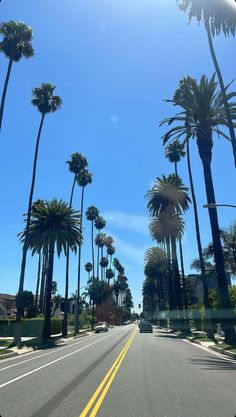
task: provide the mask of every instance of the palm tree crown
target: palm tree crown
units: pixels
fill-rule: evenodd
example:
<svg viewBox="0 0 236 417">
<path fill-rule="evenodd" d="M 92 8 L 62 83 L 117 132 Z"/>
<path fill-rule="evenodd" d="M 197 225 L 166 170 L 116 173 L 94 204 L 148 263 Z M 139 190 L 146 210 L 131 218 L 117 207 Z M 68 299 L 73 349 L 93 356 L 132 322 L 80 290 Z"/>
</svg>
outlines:
<svg viewBox="0 0 236 417">
<path fill-rule="evenodd" d="M 29 58 L 34 55 L 34 50 L 31 43 L 32 39 L 32 29 L 27 25 L 23 22 L 19 22 L 9 21 L 10 22 L 5 22 L 0 25 L 0 34 L 4 37 L 0 43 L 0 51 L 3 52 L 6 57 L 13 61 L 18 62 L 22 57 Z"/>
<path fill-rule="evenodd" d="M 87 272 L 91 272 L 93 268 L 92 263 L 91 262 L 87 262 L 85 265 L 85 269 Z"/>
<path fill-rule="evenodd" d="M 98 216 L 95 220 L 94 224 L 96 228 L 96 229 L 100 230 L 104 228 L 106 226 L 106 222 L 104 218 L 102 216 Z"/>
<path fill-rule="evenodd" d="M 171 129 L 162 137 L 164 144 L 173 139 L 173 138 L 178 139 L 183 136 L 197 138 L 199 147 L 200 157 L 204 156 L 201 152 L 209 152 L 208 147 L 211 149 L 213 145 L 212 138 L 212 132 L 215 132 L 219 136 L 229 139 L 224 132 L 220 130 L 219 126 L 228 126 L 227 119 L 221 92 L 217 91 L 217 84 L 214 74 L 209 81 L 204 74 L 201 78 L 199 83 L 190 77 L 186 77 L 179 82 L 179 87 L 175 93 L 173 100 L 167 100 L 174 104 L 182 107 L 184 111 L 177 114 L 173 117 L 165 119 L 160 123 L 170 125 L 174 122 L 182 122 L 182 124 Z M 226 93 L 232 120 L 236 120 L 236 104 L 233 102 L 229 102 L 229 100 L 236 96 L 236 93 Z M 205 143 L 201 151 L 202 138 L 204 138 Z M 211 159 L 211 154 L 207 156 Z"/>
<path fill-rule="evenodd" d="M 86 212 L 86 216 L 87 220 L 92 221 L 94 221 L 99 215 L 99 211 L 95 206 L 91 206 L 87 208 Z"/>
<path fill-rule="evenodd" d="M 71 159 L 66 162 L 68 164 L 70 172 L 74 173 L 72 174 L 77 174 L 88 166 L 88 162 L 86 158 L 80 153 L 76 152 L 71 155 Z"/>
<path fill-rule="evenodd" d="M 54 91 L 56 87 L 49 83 L 44 83 L 39 87 L 35 88 L 34 87 L 32 91 L 33 97 L 32 101 L 33 106 L 37 107 L 38 111 L 42 114 L 44 115 L 45 114 L 54 112 L 61 107 L 62 103 L 61 97 L 54 95 Z"/>
<path fill-rule="evenodd" d="M 42 251 L 46 253 L 49 247 L 50 242 L 54 242 L 56 245 L 58 255 L 59 257 L 62 251 L 66 254 L 67 244 L 73 250 L 75 251 L 77 246 L 81 245 L 82 241 L 82 236 L 79 225 L 80 225 L 80 216 L 78 211 L 76 211 L 70 207 L 62 200 L 53 199 L 52 201 L 45 201 L 44 205 L 39 205 L 36 210 L 32 210 L 31 221 L 28 232 L 26 246 L 32 250 L 32 254 Z M 21 241 L 24 241 L 25 237 L 25 231 L 21 235 Z"/>
<path fill-rule="evenodd" d="M 180 161 L 181 157 L 185 157 L 184 144 L 178 141 L 179 140 L 174 140 L 174 141 L 167 146 L 166 145 L 165 154 L 166 158 L 172 163 L 176 163 Z"/>
<path fill-rule="evenodd" d="M 168 210 L 171 213 L 179 213 L 185 212 L 188 208 L 190 200 L 188 193 L 188 188 L 184 186 L 181 179 L 177 176 L 173 174 L 168 176 L 163 175 L 162 178 L 157 178 L 152 187 L 148 192 L 146 196 L 148 198 L 148 202 L 147 206 L 149 211 L 151 215 L 157 216 L 160 212 Z"/>
<path fill-rule="evenodd" d="M 76 176 L 76 180 L 77 184 L 81 187 L 85 187 L 90 184 L 92 183 L 92 173 L 90 172 L 86 169 L 81 169 L 81 170 Z"/>
<path fill-rule="evenodd" d="M 236 14 L 233 9 L 232 5 L 226 1 L 212 0 L 177 0 L 177 3 L 180 10 L 188 13 L 189 18 L 190 22 L 193 18 L 197 19 L 198 23 L 203 22 L 205 26 L 209 21 L 211 32 L 213 36 L 219 35 L 222 30 L 226 37 L 227 36 L 231 35 L 235 36 L 236 18 Z"/>
</svg>

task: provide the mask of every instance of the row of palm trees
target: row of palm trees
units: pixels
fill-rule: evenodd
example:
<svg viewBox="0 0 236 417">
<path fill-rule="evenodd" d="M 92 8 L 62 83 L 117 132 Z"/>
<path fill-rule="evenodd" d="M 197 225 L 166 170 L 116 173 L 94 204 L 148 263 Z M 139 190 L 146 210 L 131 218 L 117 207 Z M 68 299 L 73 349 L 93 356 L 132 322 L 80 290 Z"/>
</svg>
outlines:
<svg viewBox="0 0 236 417">
<path fill-rule="evenodd" d="M 175 106 L 179 106 L 181 110 L 173 116 L 162 121 L 161 125 L 173 126 L 162 137 L 164 145 L 168 144 L 165 151 L 166 157 L 175 164 L 175 173 L 166 177 L 158 178 L 147 194 L 148 202 L 147 207 L 153 219 L 150 224 L 151 235 L 158 243 L 162 245 L 167 257 L 167 271 L 169 271 L 168 299 L 169 309 L 176 308 L 180 310 L 186 302 L 185 291 L 184 273 L 182 269 L 182 284 L 180 280 L 176 247 L 176 242 L 179 241 L 181 259 L 183 263 L 181 240 L 184 230 L 184 224 L 182 216 L 189 206 L 190 201 L 188 193 L 177 173 L 177 165 L 181 157 L 187 153 L 187 162 L 194 213 L 199 256 L 199 263 L 204 291 L 204 305 L 208 314 L 207 319 L 207 332 L 209 337 L 213 338 L 213 328 L 210 317 L 210 307 L 208 290 L 198 217 L 198 211 L 190 160 L 190 138 L 196 139 L 199 155 L 202 162 L 207 200 L 208 204 L 215 203 L 215 197 L 211 166 L 213 143 L 213 134 L 227 138 L 226 133 L 221 129 L 228 126 L 227 116 L 225 110 L 221 91 L 218 91 L 218 86 L 214 74 L 209 81 L 206 76 L 202 76 L 199 82 L 190 77 L 186 77 L 180 81 L 179 86 L 172 99 L 167 101 Z M 218 219 L 216 208 L 208 209 L 212 235 L 212 252 L 214 256 L 216 273 L 222 309 L 228 310 L 229 319 L 222 319 L 226 342 L 235 340 L 234 324 L 230 301 Z M 235 122 L 236 114 L 236 104 L 230 100 L 236 95 L 226 92 L 231 119 Z M 181 298 L 181 284 L 183 289 Z"/>
<path fill-rule="evenodd" d="M 207 315 L 207 332 L 209 337 L 214 338 L 206 273 L 206 255 L 203 251 L 202 246 L 197 203 L 191 166 L 190 145 L 190 138 L 196 139 L 199 155 L 202 163 L 207 202 L 215 204 L 215 198 L 214 185 L 211 168 L 211 164 L 214 141 L 214 134 L 230 141 L 232 146 L 235 165 L 236 165 L 236 144 L 235 131 L 236 105 L 232 100 L 236 94 L 229 91 L 229 85 L 225 85 L 222 74 L 214 48 L 213 38 L 223 32 L 225 36 L 235 36 L 236 16 L 230 4 L 226 2 L 220 2 L 216 0 L 177 0 L 178 8 L 187 13 L 190 21 L 196 19 L 198 23 L 203 22 L 206 30 L 209 47 L 219 84 L 220 91 L 214 74 L 209 80 L 204 74 L 199 82 L 189 76 L 182 79 L 172 99 L 166 101 L 179 108 L 179 112 L 161 122 L 161 126 L 167 125 L 172 127 L 162 136 L 163 144 L 166 145 L 165 153 L 169 161 L 175 164 L 175 181 L 173 176 L 158 178 L 147 194 L 148 202 L 148 209 L 152 217 L 150 228 L 151 235 L 162 248 L 152 248 L 151 252 L 146 253 L 145 260 L 145 271 L 146 277 L 143 288 L 144 296 L 154 291 L 154 297 L 157 291 L 162 299 L 164 282 L 167 282 L 167 305 L 170 310 L 175 309 L 181 311 L 181 301 L 185 308 L 185 322 L 188 330 L 186 302 L 184 263 L 181 239 L 184 229 L 183 215 L 190 202 L 187 195 L 187 190 L 179 188 L 182 182 L 178 176 L 177 165 L 182 157 L 187 156 L 187 164 L 191 194 L 191 200 L 193 205 L 198 253 L 198 264 L 201 274 L 204 292 L 204 304 Z M 225 244 L 224 235 L 220 232 L 217 211 L 216 207 L 208 209 L 212 237 L 211 254 L 214 258 L 221 308 L 227 311 L 228 317 L 221 320 L 225 331 L 225 342 L 230 343 L 235 342 L 234 318 L 232 312 L 226 276 L 227 261 L 222 250 L 222 240 Z M 156 265 L 154 280 L 152 269 L 150 274 L 150 261 L 153 266 L 153 253 L 158 249 L 156 257 L 161 260 L 165 254 L 166 258 L 161 264 L 161 269 Z M 180 279 L 176 249 L 177 240 L 179 244 L 181 271 Z M 229 137 L 226 131 L 227 127 L 229 131 Z M 236 259 L 231 259 L 231 265 Z M 160 256 L 159 250 L 163 251 Z"/>
<path fill-rule="evenodd" d="M 64 314 L 62 334 L 67 337 L 68 311 L 69 264 L 71 252 L 78 253 L 78 264 L 75 318 L 75 333 L 79 332 L 81 305 L 81 296 L 80 292 L 81 286 L 81 257 L 84 228 L 82 228 L 83 220 L 84 197 L 85 187 L 92 182 L 92 174 L 87 170 L 88 164 L 87 159 L 79 153 L 74 153 L 67 163 L 73 175 L 70 199 L 69 203 L 55 199 L 51 201 L 38 200 L 33 203 L 31 209 L 29 226 L 27 226 L 27 213 L 25 217 L 26 227 L 20 235 L 20 239 L 27 251 L 31 251 L 33 255 L 37 254 L 39 256 L 37 276 L 36 295 L 35 299 L 38 300 L 38 295 L 41 275 L 41 285 L 40 304 L 45 299 L 43 336 L 44 340 L 50 338 L 51 300 L 53 281 L 54 251 L 59 257 L 63 251 L 66 259 Z M 92 306 L 92 328 L 94 328 L 95 318 L 95 305 L 98 313 L 99 306 L 103 305 L 100 315 L 111 317 L 111 310 L 114 300 L 117 320 L 118 304 L 118 298 L 122 296 L 122 310 L 130 294 L 132 307 L 132 298 L 123 267 L 116 257 L 112 263 L 112 258 L 115 251 L 113 238 L 100 232 L 105 227 L 106 223 L 105 219 L 99 215 L 99 210 L 94 206 L 89 206 L 86 211 L 86 219 L 91 222 L 91 242 L 92 262 L 86 262 L 85 269 L 89 273 L 88 286 L 88 294 L 90 298 L 90 306 Z M 75 186 L 81 187 L 80 212 L 72 207 Z M 95 264 L 94 246 L 98 246 L 97 268 Z M 17 295 L 17 307 L 21 302 L 21 293 Z M 94 224 L 98 232 L 94 240 Z M 99 265 L 101 269 L 101 281 L 99 274 Z M 104 247 L 106 247 L 106 256 L 104 256 Z M 116 280 L 115 271 L 119 274 Z M 110 299 L 111 303 L 104 303 Z M 112 277 L 114 281 L 111 286 Z"/>
<path fill-rule="evenodd" d="M 92 305 L 92 327 L 94 323 L 94 318 L 95 305 L 97 310 L 97 316 L 99 315 L 101 320 L 106 318 L 110 322 L 112 321 L 118 324 L 123 320 L 122 316 L 131 314 L 131 307 L 133 306 L 132 297 L 128 284 L 128 280 L 125 274 L 125 269 L 117 258 L 112 259 L 116 251 L 114 244 L 114 239 L 110 236 L 101 231 L 106 227 L 106 220 L 99 214 L 99 210 L 95 206 L 90 206 L 86 212 L 86 217 L 91 223 L 91 258 L 92 262 L 87 262 L 84 267 L 88 273 L 88 285 L 86 291 Z M 130 306 L 127 308 L 127 300 L 130 299 Z M 94 238 L 94 227 L 98 231 Z M 95 245 L 97 248 L 96 261 L 95 258 Z"/>
<path fill-rule="evenodd" d="M 22 258 L 17 303 L 15 343 L 20 342 L 21 330 L 21 319 L 23 311 L 23 296 L 27 254 L 30 249 L 34 253 L 39 255 L 36 294 L 36 303 L 40 292 L 40 301 L 39 310 L 43 310 L 42 301 L 45 297 L 45 320 L 43 333 L 44 339 L 50 336 L 51 290 L 53 273 L 54 251 L 56 246 L 58 256 L 64 251 L 66 259 L 65 292 L 63 335 L 67 336 L 68 300 L 70 252 L 78 252 L 77 293 L 75 319 L 75 332 L 79 332 L 80 297 L 81 277 L 81 264 L 84 198 L 85 189 L 92 181 L 92 175 L 89 171 L 87 159 L 79 153 L 72 154 L 68 162 L 69 169 L 73 176 L 69 204 L 61 200 L 54 199 L 50 201 L 40 200 L 34 202 L 34 192 L 36 180 L 39 147 L 46 115 L 53 113 L 61 107 L 62 101 L 60 97 L 54 94 L 55 86 L 49 83 L 44 83 L 39 87 L 32 89 L 32 105 L 36 107 L 40 114 L 40 119 L 34 153 L 31 185 L 29 193 L 27 213 L 25 217 L 25 229 L 20 236 L 22 244 Z M 18 62 L 23 58 L 33 57 L 34 51 L 32 44 L 32 29 L 23 22 L 8 21 L 0 24 L 0 34 L 2 38 L 0 45 L 0 50 L 8 60 L 8 66 L 2 94 L 0 109 L 0 131 L 2 126 L 8 87 L 13 64 Z M 93 232 L 94 222 L 99 231 L 104 227 L 98 215 L 98 211 L 93 205 L 87 209 L 86 218 L 91 221 L 92 227 L 91 237 L 92 241 L 92 272 L 95 277 L 94 264 L 95 266 Z M 75 186 L 81 187 L 81 196 L 79 210 L 76 211 L 72 208 Z M 111 257 L 114 251 L 110 241 L 108 251 Z M 95 311 L 93 302 L 92 326 L 94 326 Z M 103 266 L 106 261 L 102 259 Z M 109 269 L 106 272 L 109 277 Z M 112 271 L 110 268 L 110 280 Z M 40 287 L 40 276 L 42 277 Z"/>
</svg>

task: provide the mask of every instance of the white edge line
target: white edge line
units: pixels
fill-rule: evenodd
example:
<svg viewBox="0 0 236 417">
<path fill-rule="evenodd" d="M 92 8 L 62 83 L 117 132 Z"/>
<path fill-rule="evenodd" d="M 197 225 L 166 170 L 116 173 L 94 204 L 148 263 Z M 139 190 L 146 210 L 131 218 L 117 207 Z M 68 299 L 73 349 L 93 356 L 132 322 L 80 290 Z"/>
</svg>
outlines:
<svg viewBox="0 0 236 417">
<path fill-rule="evenodd" d="M 81 348 L 67 354 L 63 356 L 45 364 L 35 369 L 17 377 L 0 385 L 0 388 L 2 388 L 25 377 L 34 373 L 49 366 L 77 353 L 93 345 L 98 343 L 107 338 L 111 337 L 114 333 L 113 333 L 100 339 Z M 115 333 L 116 335 L 118 333 L 124 329 L 121 329 L 116 332 Z"/>
</svg>

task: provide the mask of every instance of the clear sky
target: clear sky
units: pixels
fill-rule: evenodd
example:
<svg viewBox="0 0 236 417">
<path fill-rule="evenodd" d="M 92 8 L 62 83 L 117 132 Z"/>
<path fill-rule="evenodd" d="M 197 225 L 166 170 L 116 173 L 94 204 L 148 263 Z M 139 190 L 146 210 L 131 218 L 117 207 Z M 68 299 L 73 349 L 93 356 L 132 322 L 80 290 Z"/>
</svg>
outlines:
<svg viewBox="0 0 236 417">
<path fill-rule="evenodd" d="M 173 172 L 173 166 L 165 160 L 160 138 L 166 129 L 158 127 L 159 122 L 173 111 L 163 99 L 172 97 L 180 79 L 186 75 L 198 78 L 203 74 L 211 76 L 214 70 L 208 48 L 205 29 L 195 23 L 188 25 L 187 16 L 179 11 L 174 0 L 2 0 L 0 7 L 0 21 L 21 20 L 33 27 L 35 58 L 14 64 L 10 81 L 0 142 L 1 233 L 0 238 L 0 292 L 17 293 L 21 256 L 21 249 L 17 235 L 23 228 L 22 213 L 26 212 L 35 142 L 40 116 L 30 102 L 32 89 L 44 82 L 54 83 L 63 103 L 61 110 L 46 117 L 40 148 L 35 193 L 35 198 L 62 198 L 68 201 L 73 178 L 65 164 L 71 153 L 78 151 L 87 156 L 90 170 L 94 173 L 93 184 L 86 189 L 85 206 L 94 204 L 107 219 L 106 232 L 114 237 L 117 256 L 125 267 L 135 304 L 142 302 L 141 293 L 143 277 L 143 256 L 146 249 L 154 244 L 148 236 L 146 204 L 144 196 L 155 177 Z M 230 143 L 215 138 L 212 164 L 217 202 L 236 204 L 235 189 L 236 172 L 234 167 Z M 201 207 L 206 201 L 201 162 L 197 152 L 196 143 L 192 142 L 191 147 L 193 170 L 198 200 L 203 243 L 207 244 L 211 238 L 207 211 Z M 215 47 L 224 76 L 227 83 L 236 77 L 236 43 L 234 38 L 221 36 L 215 39 Z M 185 217 L 186 229 L 184 240 L 185 263 L 186 271 L 191 272 L 190 263 L 197 255 L 192 207 Z M 37 260 L 28 255 L 25 289 L 35 291 L 37 267 Z M 65 261 L 63 256 L 55 264 L 54 279 L 58 282 L 59 292 L 64 294 Z M 219 212 L 220 226 L 225 227 L 236 218 L 234 209 L 220 208 Z M 85 238 L 82 257 L 82 264 L 91 260 L 89 238 L 90 224 L 85 220 Z M 77 259 L 73 256 L 71 260 L 70 292 L 75 292 Z M 2 54 L 0 60 L 0 88 L 2 88 L 6 71 L 7 61 Z M 179 166 L 179 174 L 189 186 L 185 159 Z M 78 189 L 75 194 L 74 207 L 79 208 L 80 194 Z M 86 275 L 83 269 L 82 285 L 86 284 Z M 231 87 L 236 89 L 235 81 Z"/>
</svg>

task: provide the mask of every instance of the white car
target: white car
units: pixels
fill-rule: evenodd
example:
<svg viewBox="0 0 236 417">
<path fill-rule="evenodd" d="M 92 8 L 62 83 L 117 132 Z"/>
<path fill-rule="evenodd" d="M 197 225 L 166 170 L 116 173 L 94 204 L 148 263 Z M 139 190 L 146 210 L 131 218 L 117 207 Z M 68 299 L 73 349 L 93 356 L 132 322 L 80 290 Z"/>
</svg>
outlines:
<svg viewBox="0 0 236 417">
<path fill-rule="evenodd" d="M 104 332 L 108 332 L 109 329 L 107 323 L 105 322 L 98 322 L 95 327 L 95 333 L 98 333 L 102 331 Z"/>
</svg>

